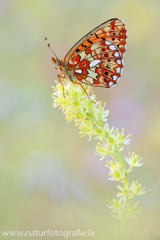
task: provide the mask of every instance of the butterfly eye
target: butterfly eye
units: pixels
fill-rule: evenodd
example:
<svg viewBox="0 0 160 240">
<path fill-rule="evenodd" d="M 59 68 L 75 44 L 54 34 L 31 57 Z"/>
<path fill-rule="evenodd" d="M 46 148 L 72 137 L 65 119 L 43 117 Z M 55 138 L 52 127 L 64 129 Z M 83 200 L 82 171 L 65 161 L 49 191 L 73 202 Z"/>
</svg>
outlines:
<svg viewBox="0 0 160 240">
<path fill-rule="evenodd" d="M 59 66 L 60 65 L 60 61 L 58 61 L 60 60 L 56 61 L 56 65 Z"/>
</svg>

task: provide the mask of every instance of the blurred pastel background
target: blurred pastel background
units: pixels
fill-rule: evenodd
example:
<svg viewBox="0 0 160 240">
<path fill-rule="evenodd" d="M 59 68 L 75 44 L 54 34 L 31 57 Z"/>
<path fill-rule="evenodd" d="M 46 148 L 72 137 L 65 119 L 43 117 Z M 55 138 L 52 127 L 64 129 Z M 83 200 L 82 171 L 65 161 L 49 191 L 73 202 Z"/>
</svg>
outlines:
<svg viewBox="0 0 160 240">
<path fill-rule="evenodd" d="M 64 57 L 71 47 L 81 38 L 91 30 L 108 19 L 118 17 L 125 22 L 128 32 L 127 50 L 124 59 L 124 70 L 118 85 L 110 89 L 104 89 L 94 88 L 98 100 L 105 101 L 110 112 L 108 119 L 109 125 L 125 129 L 125 136 L 132 132 L 131 143 L 122 150 L 122 156 L 128 155 L 129 151 L 134 152 L 143 158 L 144 166 L 135 169 L 130 175 L 130 181 L 136 180 L 146 187 L 146 194 L 135 199 L 135 201 L 139 201 L 142 211 L 137 219 L 133 219 L 129 222 L 131 234 L 130 239 L 160 240 L 160 97 L 160 13 L 160 1 L 138 0 L 131 1 L 125 0 L 69 0 L 65 1 L 59 0 L 49 0 L 45 1 L 39 0 L 0 0 L 0 7 L 0 142 L 0 231 L 16 230 L 21 231 L 41 230 L 75 231 L 79 229 L 86 231 L 90 228 L 95 234 L 94 239 L 112 239 L 109 232 L 113 224 L 119 222 L 112 215 L 107 206 L 109 200 L 113 198 L 117 192 L 116 183 L 108 180 L 108 169 L 104 166 L 109 158 L 105 158 L 102 162 L 94 153 L 97 144 L 95 140 L 88 142 L 88 137 L 80 138 L 78 129 L 74 123 L 67 123 L 61 110 L 52 107 L 51 88 L 55 83 L 58 73 L 52 65 L 51 60 L 52 53 L 47 47 L 44 37 L 47 37 L 51 43 L 54 50 L 60 59 Z M 44 240 L 48 237 L 39 237 Z M 20 239 L 18 236 L 13 239 Z M 71 240 L 77 237 L 70 237 Z M 81 239 L 88 239 L 86 236 Z"/>
</svg>

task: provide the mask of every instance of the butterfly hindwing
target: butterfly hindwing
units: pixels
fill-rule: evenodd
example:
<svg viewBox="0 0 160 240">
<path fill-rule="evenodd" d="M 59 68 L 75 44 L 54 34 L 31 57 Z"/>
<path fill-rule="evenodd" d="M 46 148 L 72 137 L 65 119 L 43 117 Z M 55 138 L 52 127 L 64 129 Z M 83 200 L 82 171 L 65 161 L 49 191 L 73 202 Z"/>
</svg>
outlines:
<svg viewBox="0 0 160 240">
<path fill-rule="evenodd" d="M 81 52 L 77 55 L 72 57 L 72 70 L 79 81 L 83 83 L 95 86 L 103 87 L 107 87 L 108 88 L 117 83 L 118 78 L 120 77 L 123 66 L 122 60 L 121 58 L 119 49 L 112 43 L 107 40 L 102 40 L 99 42 L 97 42 L 93 45 L 87 48 Z"/>
<path fill-rule="evenodd" d="M 76 44 L 72 48 L 66 56 L 63 64 L 67 66 L 69 71 L 74 71 L 77 81 L 94 86 L 104 87 L 108 88 L 117 83 L 118 79 L 121 75 L 123 64 L 122 58 L 125 50 L 126 38 L 127 36 L 125 24 L 119 19 L 115 18 L 107 21 L 91 31 Z"/>
</svg>

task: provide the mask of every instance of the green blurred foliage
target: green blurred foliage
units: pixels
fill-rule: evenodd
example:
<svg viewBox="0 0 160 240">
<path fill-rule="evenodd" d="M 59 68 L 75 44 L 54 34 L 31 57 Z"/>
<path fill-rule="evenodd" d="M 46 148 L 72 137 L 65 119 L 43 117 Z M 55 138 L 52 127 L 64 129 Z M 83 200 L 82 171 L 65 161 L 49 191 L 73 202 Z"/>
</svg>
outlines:
<svg viewBox="0 0 160 240">
<path fill-rule="evenodd" d="M 128 223 L 131 233 L 130 239 L 160 239 L 159 224 L 160 220 L 159 216 L 160 208 L 159 202 L 160 194 L 160 160 L 160 80 L 159 73 L 160 51 L 159 45 L 160 39 L 159 23 L 160 19 L 159 11 L 160 7 L 160 1 L 138 0 L 131 1 L 123 0 L 101 0 L 95 1 L 85 0 L 70 0 L 64 1 L 49 0 L 45 1 L 39 0 L 0 0 L 0 56 L 1 60 L 0 67 L 0 230 L 7 230 L 60 230 L 91 230 L 95 232 L 95 239 L 112 239 L 109 232 L 113 223 L 119 223 L 112 216 L 110 211 L 107 207 L 108 201 L 112 199 L 116 193 L 116 183 L 108 181 L 108 172 L 105 166 L 107 158 L 100 163 L 94 153 L 96 144 L 94 140 L 87 142 L 88 138 L 80 138 L 77 127 L 72 123 L 67 123 L 60 109 L 52 109 L 51 88 L 57 78 L 57 73 L 50 60 L 52 54 L 47 47 L 43 37 L 48 37 L 56 54 L 62 59 L 73 45 L 89 31 L 110 18 L 117 17 L 125 22 L 128 32 L 127 51 L 124 57 L 125 68 L 118 85 L 110 89 L 94 89 L 98 100 L 107 101 L 107 107 L 110 111 L 108 122 L 116 127 L 125 129 L 125 134 L 132 133 L 132 143 L 123 150 L 122 155 L 128 155 L 128 151 L 135 151 L 138 155 L 143 157 L 144 165 L 131 173 L 131 181 L 136 180 L 146 187 L 147 193 L 138 199 L 143 207 L 138 219 L 130 220 Z"/>
</svg>

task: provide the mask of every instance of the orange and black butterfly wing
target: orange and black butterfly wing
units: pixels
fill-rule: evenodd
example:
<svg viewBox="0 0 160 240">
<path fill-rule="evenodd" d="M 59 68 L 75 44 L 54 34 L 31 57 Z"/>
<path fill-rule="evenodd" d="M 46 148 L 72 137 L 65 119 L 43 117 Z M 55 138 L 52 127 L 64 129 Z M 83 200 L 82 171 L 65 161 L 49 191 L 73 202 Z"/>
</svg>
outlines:
<svg viewBox="0 0 160 240">
<path fill-rule="evenodd" d="M 125 50 L 126 39 L 127 35 L 126 32 L 126 28 L 124 24 L 121 20 L 117 19 L 111 19 L 97 27 L 80 40 L 69 52 L 66 56 L 64 60 L 64 65 L 68 67 L 68 70 L 73 71 L 76 77 L 80 82 L 88 84 L 94 86 L 106 87 L 110 87 L 117 82 L 118 79 L 121 75 L 122 70 L 123 66 L 122 58 Z"/>
<path fill-rule="evenodd" d="M 122 71 L 123 65 L 122 58 L 120 54 L 120 50 L 111 42 L 107 40 L 102 40 L 100 41 L 95 43 L 80 52 L 73 57 L 72 60 L 73 64 L 72 65 L 72 72 L 73 70 L 76 77 L 80 82 L 94 86 L 101 87 L 106 87 L 108 88 L 115 84 L 120 76 Z"/>
</svg>

